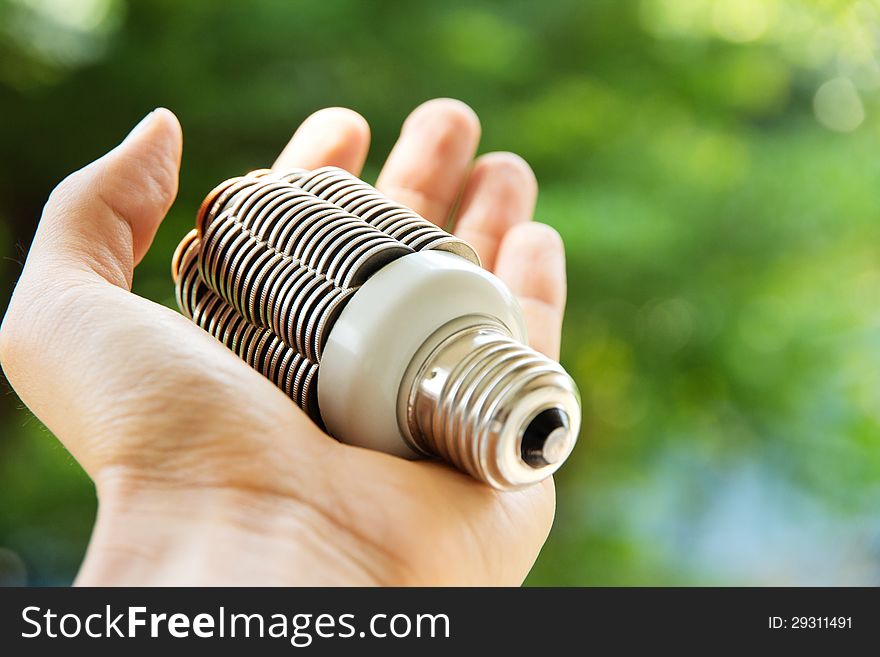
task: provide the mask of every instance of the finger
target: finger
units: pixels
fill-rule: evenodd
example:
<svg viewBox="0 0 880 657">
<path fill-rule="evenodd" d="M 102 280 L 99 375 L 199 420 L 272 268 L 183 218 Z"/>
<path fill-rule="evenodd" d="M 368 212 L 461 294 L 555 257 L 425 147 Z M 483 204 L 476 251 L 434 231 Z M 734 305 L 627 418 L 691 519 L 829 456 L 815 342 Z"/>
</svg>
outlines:
<svg viewBox="0 0 880 657">
<path fill-rule="evenodd" d="M 531 347 L 554 359 L 559 357 L 561 330 L 566 294 L 565 260 L 563 243 L 557 232 L 548 225 L 537 223 L 525 223 L 514 226 L 503 238 L 498 253 L 495 272 L 510 288 L 518 298 L 525 316 Z"/>
<path fill-rule="evenodd" d="M 24 284 L 38 275 L 57 279 L 62 273 L 89 271 L 120 287 L 130 288 L 133 269 L 147 251 L 158 227 L 176 196 L 182 145 L 181 129 L 176 117 L 168 110 L 160 108 L 148 114 L 114 150 L 65 179 L 50 195 L 31 248 L 23 277 Z"/>
<path fill-rule="evenodd" d="M 113 340 L 94 342 L 101 332 L 120 323 L 124 299 L 149 303 L 128 293 L 134 265 L 148 249 L 156 230 L 176 193 L 181 150 L 181 128 L 171 111 L 159 109 L 147 116 L 116 149 L 65 179 L 49 196 L 24 268 L 0 328 L 0 356 L 5 374 L 23 400 L 50 426 L 67 426 L 77 414 L 71 413 L 73 396 L 83 395 L 91 399 L 79 417 L 92 418 L 101 401 L 94 395 L 111 377 L 94 367 L 109 351 L 125 351 Z M 149 317 L 130 311 L 131 324 L 124 328 L 131 337 L 148 324 Z M 134 365 L 130 354 L 118 354 L 116 370 L 121 372 Z"/>
<path fill-rule="evenodd" d="M 458 196 L 479 143 L 480 131 L 479 120 L 471 108 L 459 101 L 450 99 L 433 99 L 416 108 L 405 121 L 399 138 L 392 150 L 377 182 L 377 186 L 382 192 L 438 225 L 445 226 Z"/>
<path fill-rule="evenodd" d="M 520 157 L 512 153 L 499 152 L 487 154 L 478 158 L 467 181 L 454 227 L 455 234 L 471 244 L 477 251 L 485 268 L 493 271 L 498 249 L 505 234 L 515 225 L 530 221 L 533 215 L 538 192 L 537 181 L 529 165 Z"/>
<path fill-rule="evenodd" d="M 325 166 L 336 166 L 347 170 L 355 175 L 359 175 L 367 156 L 370 140 L 369 126 L 364 118 L 354 111 L 343 108 L 329 108 L 318 111 L 311 115 L 302 123 L 271 168 L 278 170 L 286 170 L 298 168 L 313 169 Z"/>
<path fill-rule="evenodd" d="M 160 109 L 133 131 L 117 149 L 66 179 L 50 197 L 24 268 L 0 328 L 0 361 L 5 375 L 22 400 L 65 445 L 94 479 L 102 472 L 134 467 L 161 476 L 224 474 L 226 481 L 244 480 L 244 464 L 267 471 L 283 460 L 278 455 L 288 449 L 301 458 L 324 448 L 318 431 L 281 390 L 180 313 L 128 292 L 132 264 L 143 255 L 176 191 L 181 145 L 179 124 L 171 113 Z M 240 399 L 249 399 L 248 420 L 243 423 Z M 210 468 L 216 458 L 223 458 L 223 468 Z M 244 440 L 242 426 L 249 427 Z"/>
</svg>

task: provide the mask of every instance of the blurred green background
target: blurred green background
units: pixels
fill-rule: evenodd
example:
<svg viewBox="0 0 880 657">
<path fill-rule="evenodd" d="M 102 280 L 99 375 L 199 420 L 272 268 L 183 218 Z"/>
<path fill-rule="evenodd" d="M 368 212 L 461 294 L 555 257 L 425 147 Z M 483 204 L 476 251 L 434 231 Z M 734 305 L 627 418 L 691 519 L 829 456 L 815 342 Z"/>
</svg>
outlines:
<svg viewBox="0 0 880 657">
<path fill-rule="evenodd" d="M 343 104 L 364 114 L 375 135 L 366 178 L 374 177 L 408 111 L 434 95 L 462 98 L 479 112 L 485 129 L 481 150 L 514 149 L 531 162 L 542 185 L 538 217 L 561 231 L 568 249 L 570 290 L 563 359 L 582 389 L 587 428 L 576 454 L 559 475 L 557 524 L 528 582 L 535 585 L 880 584 L 880 63 L 880 4 L 865 1 L 687 0 L 508 2 L 199 2 L 99 0 L 0 0 L 0 293 L 4 308 L 49 190 L 64 176 L 112 147 L 141 116 L 158 104 L 173 108 L 185 128 L 185 149 L 180 195 L 135 280 L 135 292 L 173 306 L 168 259 L 205 193 L 218 181 L 270 162 L 301 119 L 320 107 Z M 0 399 L 0 583 L 63 584 L 71 582 L 85 549 L 95 509 L 94 489 L 73 459 L 23 407 L 4 379 Z"/>
</svg>

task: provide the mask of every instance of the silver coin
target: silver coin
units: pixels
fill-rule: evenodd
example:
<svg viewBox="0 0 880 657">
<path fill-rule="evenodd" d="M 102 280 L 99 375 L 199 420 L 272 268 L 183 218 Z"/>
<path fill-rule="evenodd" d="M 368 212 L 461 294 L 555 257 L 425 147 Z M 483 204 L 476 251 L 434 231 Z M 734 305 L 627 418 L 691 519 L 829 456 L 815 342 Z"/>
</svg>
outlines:
<svg viewBox="0 0 880 657">
<path fill-rule="evenodd" d="M 302 408 L 304 407 L 302 400 L 303 382 L 305 377 L 305 373 L 310 369 L 312 365 L 307 359 L 301 355 L 294 367 L 292 367 L 288 375 L 290 381 L 288 384 L 291 398 Z"/>
<path fill-rule="evenodd" d="M 284 253 L 291 254 L 286 245 L 290 242 L 290 236 L 298 227 L 304 210 L 308 210 L 314 203 L 313 197 L 304 192 L 296 197 L 291 197 L 290 202 L 277 209 L 261 223 L 260 234 L 265 241 Z"/>
<path fill-rule="evenodd" d="M 479 265 L 479 257 L 470 245 L 436 226 L 405 206 L 395 203 L 367 184 L 341 169 L 321 169 L 303 178 L 302 186 L 322 198 L 331 199 L 347 211 L 359 216 L 369 223 L 418 250 L 430 248 L 451 252 Z M 403 237 L 411 232 L 395 224 L 394 234 L 389 228 L 392 217 L 395 221 L 403 217 L 411 219 L 411 227 L 418 225 L 424 226 L 426 230 L 420 234 L 417 242 L 410 242 Z M 429 229 L 436 234 L 431 240 L 422 240 Z M 340 185 L 340 181 L 348 181 L 348 186 Z"/>
<path fill-rule="evenodd" d="M 380 242 L 367 245 L 350 256 L 348 269 L 340 284 L 344 287 L 352 287 L 362 285 L 370 275 L 392 261 L 412 252 L 401 245 L 394 244 L 390 246 L 385 242 Z"/>
<path fill-rule="evenodd" d="M 186 246 L 178 266 L 177 282 L 175 286 L 175 290 L 178 306 L 189 319 L 193 319 L 193 309 L 197 298 L 196 293 L 196 284 L 199 278 L 198 273 L 198 255 L 200 244 L 197 238 Z"/>
<path fill-rule="evenodd" d="M 311 418 L 323 428 L 323 421 L 320 417 L 320 413 L 318 403 L 317 384 L 319 369 L 317 365 L 312 365 L 306 369 L 301 386 L 302 391 L 300 399 L 300 404 L 306 411 Z"/>
<path fill-rule="evenodd" d="M 270 322 L 268 326 L 276 333 L 285 337 L 290 345 L 290 338 L 286 331 L 288 313 L 296 298 L 298 290 L 305 285 L 311 278 L 308 271 L 298 267 L 285 266 L 287 267 L 279 267 L 280 273 L 273 283 L 266 309 L 267 316 Z"/>
<path fill-rule="evenodd" d="M 299 354 L 282 342 L 282 346 L 277 366 L 274 370 L 272 378 L 273 383 L 287 394 L 288 392 L 285 387 L 288 371 L 291 365 L 294 360 L 299 360 Z"/>
<path fill-rule="evenodd" d="M 274 348 L 271 357 L 267 358 L 267 363 L 266 376 L 277 385 L 278 380 L 278 376 L 285 354 L 290 351 L 286 344 L 278 336 L 274 336 Z"/>
<path fill-rule="evenodd" d="M 391 240 L 365 224 L 361 227 L 353 228 L 347 227 L 343 230 L 337 230 L 334 235 L 327 236 L 329 243 L 317 265 L 317 269 L 323 272 L 338 286 L 358 285 L 364 282 L 370 275 L 395 258 L 410 253 L 409 249 Z M 385 253 L 386 257 L 369 262 L 357 260 L 357 256 L 364 248 L 374 246 L 380 247 L 379 252 Z M 354 279 L 359 282 L 351 283 Z"/>
<path fill-rule="evenodd" d="M 269 264 L 277 255 L 272 251 L 264 246 L 259 251 L 255 251 L 246 266 L 242 265 L 243 272 L 240 282 L 236 282 L 236 288 L 242 313 L 250 322 L 257 322 L 258 310 L 254 307 L 254 303 L 260 283 L 268 273 L 270 268 Z"/>
<path fill-rule="evenodd" d="M 298 243 L 294 248 L 294 255 L 309 267 L 323 273 L 316 265 L 326 245 L 324 240 L 328 234 L 338 229 L 351 230 L 355 223 L 338 210 L 334 209 L 316 215 L 310 219 L 310 225 L 297 236 Z"/>
<path fill-rule="evenodd" d="M 273 250 L 266 250 L 266 259 L 260 261 L 255 268 L 255 273 L 248 293 L 246 306 L 249 314 L 249 320 L 255 323 L 259 323 L 265 326 L 269 326 L 265 318 L 265 310 L 273 272 L 279 270 L 277 266 L 283 257 Z"/>
<path fill-rule="evenodd" d="M 295 342 L 295 346 L 300 353 L 307 354 L 306 346 L 304 342 L 305 328 L 311 311 L 318 303 L 322 297 L 332 289 L 332 284 L 322 277 L 313 279 L 302 291 L 294 301 L 290 313 L 287 326 L 288 331 L 287 335 Z"/>
<path fill-rule="evenodd" d="M 244 179 L 242 177 L 228 179 L 213 189 L 204 199 L 197 213 L 196 222 L 196 230 L 199 235 L 203 234 L 209 225 L 222 210 L 222 208 L 232 192 L 230 190 L 238 185 Z"/>
<path fill-rule="evenodd" d="M 316 204 L 313 198 L 308 195 L 304 195 L 292 200 L 290 204 L 286 205 L 271 217 L 271 227 L 265 238 L 272 246 L 287 255 L 294 257 L 293 249 L 296 242 L 296 236 L 310 225 L 310 218 L 316 211 Z"/>
<path fill-rule="evenodd" d="M 308 173 L 306 169 L 292 169 L 277 173 L 278 179 L 283 180 L 289 183 L 293 184 L 297 184 L 298 180 Z"/>
<path fill-rule="evenodd" d="M 309 294 L 325 282 L 323 278 L 308 271 L 303 272 L 300 268 L 300 273 L 279 295 L 277 310 L 273 316 L 275 332 L 282 336 L 302 353 L 305 353 L 297 337 L 299 322 L 299 314 Z"/>
<path fill-rule="evenodd" d="M 349 259 L 351 254 L 356 252 L 358 248 L 366 244 L 383 243 L 381 233 L 377 235 L 373 229 L 364 223 L 354 229 L 349 226 L 336 229 L 327 236 L 327 243 L 317 264 L 317 269 L 325 273 L 337 286 L 341 285 L 340 281 L 349 267 Z M 390 245 L 394 247 L 394 243 L 389 241 Z"/>
<path fill-rule="evenodd" d="M 266 252 L 262 244 L 253 238 L 247 231 L 242 230 L 242 239 L 236 241 L 230 248 L 230 256 L 224 279 L 224 298 L 240 312 L 244 313 L 242 290 L 244 276 L 251 268 L 251 263 L 262 254 Z"/>
<path fill-rule="evenodd" d="M 231 312 L 226 318 L 221 329 L 221 331 L 218 335 L 219 339 L 229 348 L 234 350 L 234 337 L 238 328 L 245 323 L 244 319 L 239 313 Z"/>
<path fill-rule="evenodd" d="M 313 361 L 319 361 L 319 349 L 315 340 L 316 330 L 322 316 L 325 312 L 327 308 L 331 306 L 336 298 L 343 292 L 337 288 L 332 288 L 317 297 L 314 305 L 305 317 L 304 326 L 300 329 L 303 348 L 302 352 L 309 359 Z"/>
<path fill-rule="evenodd" d="M 245 190 L 238 190 L 227 202 L 227 208 L 243 225 L 248 226 L 244 219 L 248 216 L 252 208 L 259 208 L 267 199 L 271 199 L 273 194 L 282 193 L 290 186 L 276 181 L 265 181 L 258 179 L 252 179 L 250 187 Z"/>
<path fill-rule="evenodd" d="M 328 185 L 332 183 L 334 170 L 328 167 L 324 167 L 316 169 L 301 177 L 300 181 L 297 183 L 300 187 L 317 195 L 321 191 Z"/>
<path fill-rule="evenodd" d="M 418 248 L 421 243 L 438 238 L 438 234 L 441 237 L 449 237 L 448 235 L 440 234 L 435 230 L 430 227 L 418 227 L 409 231 L 397 238 L 415 250 L 421 250 Z"/>
<path fill-rule="evenodd" d="M 352 202 L 356 202 L 368 195 L 369 195 L 369 189 L 359 185 L 353 185 L 344 179 L 334 178 L 329 178 L 322 181 L 312 189 L 316 195 L 342 207 L 345 207 L 345 201 Z"/>
<path fill-rule="evenodd" d="M 237 226 L 237 230 L 233 231 L 233 236 L 227 246 L 224 250 L 217 264 L 216 273 L 216 286 L 214 290 L 229 303 L 234 304 L 235 302 L 230 277 L 232 267 L 243 255 L 246 251 L 246 247 L 251 235 Z"/>
<path fill-rule="evenodd" d="M 296 227 L 291 220 L 297 213 L 312 202 L 308 195 L 302 192 L 297 194 L 289 194 L 279 203 L 275 205 L 262 216 L 254 220 L 254 231 L 257 236 L 279 250 L 284 241 L 283 235 L 287 234 Z"/>
<path fill-rule="evenodd" d="M 282 255 L 275 253 L 281 259 L 274 263 L 263 286 L 264 290 L 261 295 L 259 311 L 262 324 L 267 327 L 276 327 L 279 310 L 277 304 L 282 290 L 291 283 L 290 277 L 308 275 L 307 270 L 284 260 Z"/>
<path fill-rule="evenodd" d="M 360 190 L 347 189 L 345 193 L 334 198 L 334 202 L 347 209 L 347 211 L 369 223 L 373 214 L 387 208 L 386 199 L 380 198 L 376 195 L 366 195 Z"/>
<path fill-rule="evenodd" d="M 265 241 L 264 233 L 265 229 L 264 225 L 275 210 L 279 208 L 283 208 L 290 204 L 291 199 L 287 189 L 282 189 L 268 194 L 257 203 L 245 214 L 236 214 L 236 218 L 258 238 Z"/>
<path fill-rule="evenodd" d="M 241 198 L 243 192 L 258 183 L 255 180 L 244 177 L 237 180 L 231 185 L 224 189 L 214 200 L 204 217 L 202 221 L 197 227 L 202 235 L 213 221 L 217 219 L 222 213 L 226 211 L 228 205 L 235 203 L 237 198 Z"/>
<path fill-rule="evenodd" d="M 312 340 L 314 345 L 315 361 L 320 363 L 323 351 L 332 328 L 341 313 L 349 301 L 356 291 L 355 289 L 348 289 L 344 290 L 338 290 L 337 293 L 332 295 L 332 300 L 318 318 L 313 329 L 314 334 Z"/>
<path fill-rule="evenodd" d="M 265 350 L 260 352 L 260 356 L 255 368 L 265 377 L 272 380 L 271 372 L 270 368 L 273 361 L 273 358 L 282 342 L 275 334 L 270 334 Z"/>
<path fill-rule="evenodd" d="M 202 238 L 202 247 L 199 258 L 200 268 L 200 273 L 208 286 L 215 290 L 219 287 L 221 283 L 219 274 L 220 264 L 227 256 L 229 246 L 239 234 L 238 225 L 234 221 L 223 219 L 212 223 Z"/>
<path fill-rule="evenodd" d="M 243 337 L 246 333 L 247 329 L 253 325 L 246 321 L 243 317 L 239 316 L 238 321 L 235 322 L 234 326 L 229 333 L 226 340 L 227 347 L 240 356 L 241 345 Z"/>
<path fill-rule="evenodd" d="M 297 368 L 300 364 L 302 360 L 302 355 L 288 347 L 286 356 L 279 373 L 278 378 L 275 383 L 291 398 L 295 400 L 294 393 L 292 386 L 294 379 L 294 374 Z"/>
<path fill-rule="evenodd" d="M 198 261 L 200 274 L 206 282 L 212 279 L 213 255 L 218 247 L 223 235 L 230 230 L 227 222 L 214 222 L 202 236 L 201 241 L 201 247 L 198 257 Z"/>
<path fill-rule="evenodd" d="M 395 212 L 382 216 L 381 221 L 377 221 L 374 225 L 383 232 L 391 236 L 395 239 L 402 240 L 406 238 L 409 234 L 417 230 L 437 230 L 430 226 L 427 226 L 422 222 L 414 220 L 404 213 L 399 212 Z"/>
<path fill-rule="evenodd" d="M 265 217 L 276 204 L 281 203 L 290 198 L 292 187 L 286 183 L 274 182 L 270 184 L 259 184 L 254 193 L 248 195 L 247 199 L 237 208 L 235 214 L 238 220 L 247 228 L 255 228 L 254 222 L 259 218 Z"/>
<path fill-rule="evenodd" d="M 313 235 L 329 222 L 344 216 L 341 209 L 323 201 L 308 205 L 291 219 L 295 224 L 295 228 L 286 237 L 283 251 L 304 262 L 307 258 L 303 253 L 316 245 Z"/>
<path fill-rule="evenodd" d="M 301 355 L 297 352 L 285 344 L 282 357 L 273 379 L 273 382 L 289 396 L 292 396 L 287 388 L 287 384 L 289 371 L 293 365 L 301 359 Z"/>
<path fill-rule="evenodd" d="M 215 331 L 217 322 L 223 311 L 227 306 L 219 298 L 214 295 L 210 295 L 205 297 L 205 303 L 197 307 L 196 313 L 199 318 L 199 323 L 202 328 L 212 335 L 215 335 Z"/>
<path fill-rule="evenodd" d="M 223 305 L 214 320 L 211 333 L 219 340 L 225 343 L 225 339 L 226 333 L 236 314 L 233 308 L 228 305 Z"/>
<path fill-rule="evenodd" d="M 245 357 L 245 361 L 253 368 L 259 371 L 261 370 L 260 364 L 262 361 L 262 356 L 268 347 L 273 336 L 272 332 L 264 330 L 257 330 L 249 344 Z"/>
</svg>

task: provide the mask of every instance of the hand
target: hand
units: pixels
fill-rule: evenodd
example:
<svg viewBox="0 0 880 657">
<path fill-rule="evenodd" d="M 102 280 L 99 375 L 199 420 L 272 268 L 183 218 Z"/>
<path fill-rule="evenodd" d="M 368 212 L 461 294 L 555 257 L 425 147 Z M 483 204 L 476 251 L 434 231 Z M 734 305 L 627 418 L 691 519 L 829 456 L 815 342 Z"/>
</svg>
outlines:
<svg viewBox="0 0 880 657">
<path fill-rule="evenodd" d="M 212 585 L 517 584 L 525 577 L 548 534 L 555 508 L 552 480 L 519 492 L 499 493 L 438 462 L 412 462 L 339 443 L 318 430 L 282 392 L 182 315 L 130 292 L 132 276 L 176 194 L 182 137 L 174 114 L 160 108 L 151 114 L 113 151 L 65 179 L 51 194 L 0 332 L 0 361 L 18 395 L 71 452 L 95 482 L 100 507 L 88 552 L 76 582 L 83 585 L 208 584 Z M 441 225 L 445 223 L 463 188 L 455 232 L 476 247 L 486 267 L 493 270 L 520 296 L 534 347 L 557 358 L 565 290 L 563 249 L 558 235 L 549 227 L 530 222 L 538 188 L 528 164 L 512 154 L 492 153 L 473 160 L 480 128 L 474 112 L 455 100 L 432 100 L 412 112 L 378 180 L 379 189 Z M 337 165 L 358 175 L 368 152 L 369 128 L 360 116 L 345 109 L 327 109 L 308 117 L 275 163 L 278 169 Z"/>
</svg>

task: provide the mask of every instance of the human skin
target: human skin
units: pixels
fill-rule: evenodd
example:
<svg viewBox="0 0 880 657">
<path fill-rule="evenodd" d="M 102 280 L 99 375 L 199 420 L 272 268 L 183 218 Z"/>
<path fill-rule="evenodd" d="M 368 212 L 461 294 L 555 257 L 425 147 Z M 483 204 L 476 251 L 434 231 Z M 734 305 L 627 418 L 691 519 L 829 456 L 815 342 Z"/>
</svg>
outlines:
<svg viewBox="0 0 880 657">
<path fill-rule="evenodd" d="M 176 195 L 182 143 L 181 127 L 172 112 L 159 108 L 146 117 L 116 149 L 63 180 L 50 196 L 0 331 L 0 363 L 15 392 L 76 458 L 95 483 L 99 508 L 89 548 L 75 583 L 82 585 L 516 585 L 523 581 L 548 535 L 555 508 L 553 479 L 517 492 L 498 492 L 438 462 L 406 460 L 339 443 L 319 430 L 281 391 L 182 315 L 130 292 L 133 273 Z M 565 292 L 563 244 L 553 228 L 531 221 L 538 187 L 529 165 L 512 153 L 491 153 L 475 158 L 481 128 L 474 112 L 458 100 L 436 99 L 419 106 L 407 119 L 378 180 L 378 189 L 442 226 L 455 214 L 454 232 L 477 248 L 484 265 L 504 280 L 521 301 L 533 347 L 557 359 Z M 336 107 L 314 113 L 298 129 L 273 166 L 279 169 L 339 166 L 359 175 L 369 147 L 369 128 L 362 116 Z"/>
</svg>

